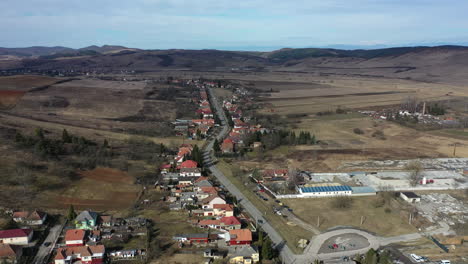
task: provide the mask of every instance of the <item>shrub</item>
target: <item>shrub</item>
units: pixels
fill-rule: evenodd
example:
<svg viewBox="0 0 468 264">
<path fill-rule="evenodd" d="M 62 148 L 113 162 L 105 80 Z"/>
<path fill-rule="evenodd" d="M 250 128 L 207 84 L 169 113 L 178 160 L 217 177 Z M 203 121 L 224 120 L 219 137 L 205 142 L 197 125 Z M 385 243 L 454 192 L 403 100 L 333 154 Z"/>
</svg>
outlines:
<svg viewBox="0 0 468 264">
<path fill-rule="evenodd" d="M 353 199 L 351 197 L 347 196 L 341 196 L 333 198 L 332 203 L 332 207 L 336 208 L 337 209 L 347 209 L 351 208 L 353 203 Z"/>
<path fill-rule="evenodd" d="M 385 214 L 386 212 L 388 214 L 392 212 L 393 211 L 389 208 L 385 208 L 384 212 L 385 210 Z"/>
<path fill-rule="evenodd" d="M 386 138 L 384 132 L 380 130 L 375 131 L 372 135 L 372 137 L 374 137 L 378 139 L 385 140 Z"/>
<path fill-rule="evenodd" d="M 354 133 L 360 135 L 364 134 L 364 131 L 362 129 L 358 128 L 354 128 L 353 131 Z"/>
</svg>

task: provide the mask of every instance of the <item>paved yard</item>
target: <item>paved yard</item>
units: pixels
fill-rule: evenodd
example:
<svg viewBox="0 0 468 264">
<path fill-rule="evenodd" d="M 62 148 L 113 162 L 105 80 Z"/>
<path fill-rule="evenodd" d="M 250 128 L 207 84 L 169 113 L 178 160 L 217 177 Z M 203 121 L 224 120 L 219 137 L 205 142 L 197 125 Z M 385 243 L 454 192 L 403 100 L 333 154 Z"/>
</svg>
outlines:
<svg viewBox="0 0 468 264">
<path fill-rule="evenodd" d="M 358 234 L 343 234 L 341 235 L 334 236 L 328 239 L 324 242 L 319 250 L 319 253 L 333 253 L 343 251 L 355 250 L 369 247 L 370 244 L 367 238 Z M 337 245 L 337 248 L 333 248 L 333 245 Z"/>
</svg>

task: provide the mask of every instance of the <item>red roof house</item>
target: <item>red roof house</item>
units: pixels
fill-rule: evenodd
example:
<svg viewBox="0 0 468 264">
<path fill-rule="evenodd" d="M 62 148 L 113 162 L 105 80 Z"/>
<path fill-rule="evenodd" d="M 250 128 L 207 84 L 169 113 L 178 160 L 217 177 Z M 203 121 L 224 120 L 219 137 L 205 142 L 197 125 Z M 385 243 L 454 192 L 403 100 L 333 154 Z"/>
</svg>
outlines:
<svg viewBox="0 0 468 264">
<path fill-rule="evenodd" d="M 182 162 L 180 166 L 181 170 L 183 168 L 196 168 L 198 167 L 198 163 L 192 160 L 187 160 L 183 162 Z"/>
<path fill-rule="evenodd" d="M 101 245 L 94 246 L 83 246 L 73 247 L 59 248 L 56 255 L 55 260 L 55 264 L 63 264 L 74 263 L 75 261 L 79 261 L 83 264 L 100 264 L 104 263 L 105 246 Z"/>
<path fill-rule="evenodd" d="M 229 245 L 250 245 L 252 242 L 252 232 L 248 229 L 236 229 L 234 230 L 229 230 L 230 239 L 229 241 Z"/>
<path fill-rule="evenodd" d="M 7 230 L 0 230 L 0 243 L 6 244 L 19 245 L 27 245 L 32 239 L 33 234 L 33 230 L 31 229 L 11 229 Z"/>
<path fill-rule="evenodd" d="M 67 230 L 65 236 L 65 241 L 67 246 L 83 246 L 84 244 L 85 237 L 86 233 L 85 230 L 81 229 L 69 229 L 71 230 Z"/>
<path fill-rule="evenodd" d="M 234 144 L 232 140 L 228 138 L 229 139 L 225 139 L 221 145 L 221 151 L 224 153 L 230 153 L 234 152 Z"/>
</svg>

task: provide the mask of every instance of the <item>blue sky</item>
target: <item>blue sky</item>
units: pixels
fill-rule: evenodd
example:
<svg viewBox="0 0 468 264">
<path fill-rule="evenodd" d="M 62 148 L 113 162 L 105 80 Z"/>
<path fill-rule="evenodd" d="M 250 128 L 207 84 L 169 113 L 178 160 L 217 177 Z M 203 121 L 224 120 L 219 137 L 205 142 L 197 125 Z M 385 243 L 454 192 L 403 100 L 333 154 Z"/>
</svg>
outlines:
<svg viewBox="0 0 468 264">
<path fill-rule="evenodd" d="M 284 47 L 324 47 L 338 45 L 345 47 L 367 47 L 452 44 L 468 44 L 468 1 L 463 0 L 204 0 L 38 0 L 0 0 L 0 47 L 52 46 L 64 46 L 76 48 L 92 45 L 100 45 L 109 44 L 148 49 L 166 49 L 173 48 L 196 49 L 223 49 L 266 50 Z"/>
</svg>

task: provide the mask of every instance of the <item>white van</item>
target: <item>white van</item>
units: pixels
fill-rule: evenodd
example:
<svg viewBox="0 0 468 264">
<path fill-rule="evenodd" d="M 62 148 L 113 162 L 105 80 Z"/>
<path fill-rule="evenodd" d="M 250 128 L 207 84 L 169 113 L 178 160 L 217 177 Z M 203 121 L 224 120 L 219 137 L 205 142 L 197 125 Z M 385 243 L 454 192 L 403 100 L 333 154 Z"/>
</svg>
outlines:
<svg viewBox="0 0 468 264">
<path fill-rule="evenodd" d="M 442 260 L 438 263 L 443 264 L 451 264 L 451 261 L 449 260 Z"/>
</svg>

